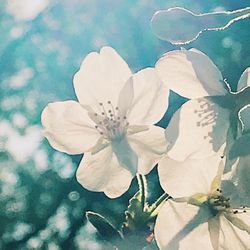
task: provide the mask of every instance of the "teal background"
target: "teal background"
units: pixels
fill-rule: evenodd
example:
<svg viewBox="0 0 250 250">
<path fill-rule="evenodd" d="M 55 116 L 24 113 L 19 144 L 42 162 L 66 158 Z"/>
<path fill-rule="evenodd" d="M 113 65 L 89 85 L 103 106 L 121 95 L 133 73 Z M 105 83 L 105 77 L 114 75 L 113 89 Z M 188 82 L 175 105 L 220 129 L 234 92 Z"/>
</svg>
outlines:
<svg viewBox="0 0 250 250">
<path fill-rule="evenodd" d="M 101 193 L 90 192 L 82 188 L 75 179 L 75 171 L 82 156 L 70 156 L 57 152 L 51 148 L 46 140 L 35 134 L 39 132 L 41 127 L 40 116 L 43 109 L 49 102 L 76 99 L 71 79 L 78 69 L 83 58 L 91 51 L 98 51 L 103 45 L 113 46 L 127 62 L 134 72 L 145 67 L 153 66 L 162 53 L 179 48 L 156 38 L 150 28 L 150 19 L 156 10 L 177 6 L 182 6 L 198 13 L 209 12 L 220 9 L 233 10 L 249 6 L 249 1 L 236 1 L 232 0 L 216 1 L 212 0 L 208 1 L 126 0 L 65 0 L 59 1 L 51 0 L 46 8 L 31 20 L 19 20 L 6 9 L 9 1 L 0 1 L 0 210 L 0 249 L 79 249 L 94 250 L 103 249 L 103 244 L 92 226 L 85 222 L 84 212 L 90 210 L 101 213 L 111 220 L 113 224 L 119 227 L 124 218 L 124 211 L 128 203 L 128 199 L 136 192 L 137 186 L 135 179 L 129 191 L 119 198 L 114 200 L 109 199 Z M 238 79 L 246 67 L 250 66 L 250 18 L 234 24 L 224 31 L 203 33 L 195 42 L 185 48 L 195 47 L 206 53 L 217 64 L 223 75 L 235 91 Z M 172 93 L 170 97 L 170 107 L 159 125 L 165 128 L 173 112 L 186 100 Z M 159 185 L 155 169 L 148 177 L 151 190 L 149 197 L 151 201 L 162 192 Z"/>
</svg>

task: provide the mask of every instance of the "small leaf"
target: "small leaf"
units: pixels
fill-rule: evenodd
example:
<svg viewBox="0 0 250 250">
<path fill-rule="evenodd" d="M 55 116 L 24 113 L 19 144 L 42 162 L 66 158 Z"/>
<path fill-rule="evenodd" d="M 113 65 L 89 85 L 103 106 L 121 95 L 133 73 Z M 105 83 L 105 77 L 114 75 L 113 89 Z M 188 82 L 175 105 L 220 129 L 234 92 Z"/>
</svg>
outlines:
<svg viewBox="0 0 250 250">
<path fill-rule="evenodd" d="M 104 240 L 106 240 L 112 242 L 113 240 L 122 239 L 121 233 L 104 217 L 101 215 L 100 214 L 89 211 L 85 213 L 88 220 L 97 230 Z"/>
</svg>

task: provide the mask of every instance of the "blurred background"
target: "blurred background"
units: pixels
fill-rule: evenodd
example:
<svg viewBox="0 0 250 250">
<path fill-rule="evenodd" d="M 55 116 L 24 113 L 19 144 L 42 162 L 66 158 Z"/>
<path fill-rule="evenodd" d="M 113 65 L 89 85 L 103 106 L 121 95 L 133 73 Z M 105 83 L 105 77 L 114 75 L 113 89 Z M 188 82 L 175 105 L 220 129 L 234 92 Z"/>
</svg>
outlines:
<svg viewBox="0 0 250 250">
<path fill-rule="evenodd" d="M 249 6 L 249 1 L 219 0 L 200 1 L 196 0 L 183 1 L 155 0 L 41 0 L 0 0 L 0 226 L 0 249 L 46 249 L 50 250 L 69 249 L 97 250 L 104 249 L 104 245 L 100 240 L 95 230 L 85 219 L 85 212 L 90 210 L 103 214 L 115 225 L 119 227 L 124 218 L 124 211 L 130 198 L 138 187 L 134 180 L 130 190 L 120 198 L 112 200 L 99 193 L 90 192 L 82 188 L 75 179 L 75 171 L 82 156 L 70 156 L 53 150 L 43 137 L 40 119 L 41 112 L 47 103 L 60 100 L 76 99 L 72 84 L 72 78 L 85 55 L 91 51 L 98 51 L 103 45 L 109 45 L 115 48 L 135 71 L 148 66 L 153 66 L 162 53 L 179 47 L 157 39 L 150 29 L 150 20 L 155 11 L 176 6 L 182 6 L 198 13 L 222 10 L 233 10 Z M 234 24 L 224 31 L 203 33 L 195 42 L 185 48 L 195 47 L 206 53 L 217 65 L 234 89 L 241 74 L 250 63 L 250 18 Z M 174 111 L 185 101 L 176 95 L 171 94 L 169 109 L 159 125 L 165 127 Z M 162 192 L 159 186 L 155 169 L 149 176 L 149 186 L 154 192 L 148 196 L 152 200 Z"/>
</svg>

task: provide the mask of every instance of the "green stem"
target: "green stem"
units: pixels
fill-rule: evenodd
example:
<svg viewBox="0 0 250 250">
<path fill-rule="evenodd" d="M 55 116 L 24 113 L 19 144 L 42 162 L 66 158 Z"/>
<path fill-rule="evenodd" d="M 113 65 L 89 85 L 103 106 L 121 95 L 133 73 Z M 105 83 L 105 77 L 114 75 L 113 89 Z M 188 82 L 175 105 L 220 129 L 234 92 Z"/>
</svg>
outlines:
<svg viewBox="0 0 250 250">
<path fill-rule="evenodd" d="M 157 199 L 155 203 L 152 204 L 151 209 L 151 213 L 152 215 L 154 211 L 165 201 L 171 198 L 171 196 L 166 193 L 163 194 Z"/>
<path fill-rule="evenodd" d="M 138 174 L 136 175 L 139 187 L 139 189 L 141 196 L 141 203 L 144 210 L 145 207 L 146 200 L 147 194 L 147 184 L 145 176 L 140 174 Z"/>
</svg>

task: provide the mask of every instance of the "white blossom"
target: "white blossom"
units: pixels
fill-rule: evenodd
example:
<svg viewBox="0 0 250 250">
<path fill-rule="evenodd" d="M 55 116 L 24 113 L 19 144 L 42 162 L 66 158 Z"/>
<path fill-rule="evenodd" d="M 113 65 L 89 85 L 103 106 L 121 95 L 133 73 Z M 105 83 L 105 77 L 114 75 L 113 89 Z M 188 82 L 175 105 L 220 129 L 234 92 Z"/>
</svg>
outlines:
<svg viewBox="0 0 250 250">
<path fill-rule="evenodd" d="M 182 96 L 190 99 L 174 114 L 166 130 L 166 136 L 168 143 L 168 156 L 176 160 L 182 161 L 188 158 L 199 159 L 210 156 L 219 150 L 224 143 L 232 144 L 237 137 L 242 132 L 244 125 L 241 121 L 249 120 L 249 112 L 241 113 L 242 119 L 239 119 L 239 115 L 244 107 L 250 102 L 249 73 L 249 68 L 243 73 L 239 81 L 237 92 L 232 92 L 216 66 L 205 54 L 196 49 L 187 50 L 183 49 L 169 52 L 162 56 L 156 64 L 156 70 L 163 82 L 167 84 L 170 89 Z"/>
<path fill-rule="evenodd" d="M 92 191 L 102 191 L 108 196 L 113 198 L 121 195 L 128 189 L 132 179 L 136 173 L 148 174 L 166 150 L 166 145 L 164 133 L 164 129 L 153 125 L 163 117 L 168 105 L 168 87 L 161 82 L 154 68 L 146 68 L 133 75 L 125 61 L 111 47 L 103 47 L 99 53 L 93 52 L 87 55 L 78 71 L 74 77 L 74 88 L 79 102 L 73 101 L 56 102 L 48 105 L 42 113 L 42 123 L 45 128 L 45 135 L 52 146 L 58 150 L 70 154 L 76 154 L 85 153 L 77 172 L 77 179 L 82 186 Z"/>
<path fill-rule="evenodd" d="M 248 207 L 238 206 L 237 196 L 233 191 L 231 186 L 222 174 L 224 170 L 224 164 L 217 154 L 206 159 L 189 159 L 184 162 L 178 162 L 166 157 L 159 163 L 159 174 L 161 185 L 165 191 L 171 195 L 174 199 L 166 201 L 160 210 L 156 221 L 155 230 L 155 235 L 158 246 L 162 250 L 171 250 L 175 249 L 186 250 L 196 250 L 200 249 L 207 250 L 223 249 L 232 250 L 242 250 L 249 249 L 250 243 L 250 211 Z"/>
</svg>

